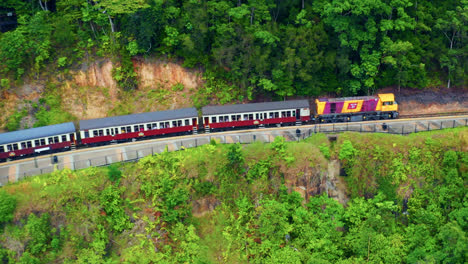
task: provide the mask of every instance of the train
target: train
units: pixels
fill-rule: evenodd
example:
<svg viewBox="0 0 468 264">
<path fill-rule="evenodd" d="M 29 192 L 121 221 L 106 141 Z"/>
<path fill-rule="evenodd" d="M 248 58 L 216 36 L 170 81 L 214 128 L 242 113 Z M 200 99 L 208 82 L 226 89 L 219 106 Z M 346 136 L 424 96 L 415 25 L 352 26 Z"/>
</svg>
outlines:
<svg viewBox="0 0 468 264">
<path fill-rule="evenodd" d="M 202 107 L 200 116 L 196 108 L 187 108 L 93 119 L 79 121 L 79 129 L 71 122 L 10 132 L 0 134 L 0 162 L 25 157 L 40 155 L 83 147 L 87 147 L 159 137 L 188 134 L 207 133 L 238 129 L 278 126 L 284 126 L 320 123 L 349 122 L 372 120 L 393 119 L 398 118 L 398 105 L 392 92 L 370 96 L 334 98 L 317 98 L 314 103 L 312 111 L 308 100 L 289 100 L 285 101 L 224 105 Z"/>
</svg>

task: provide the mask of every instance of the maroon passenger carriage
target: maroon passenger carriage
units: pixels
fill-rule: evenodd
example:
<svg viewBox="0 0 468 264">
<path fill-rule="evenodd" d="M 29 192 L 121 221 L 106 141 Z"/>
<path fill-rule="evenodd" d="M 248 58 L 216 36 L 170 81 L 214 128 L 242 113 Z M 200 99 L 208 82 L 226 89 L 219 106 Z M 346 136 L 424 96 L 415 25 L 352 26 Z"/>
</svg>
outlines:
<svg viewBox="0 0 468 264">
<path fill-rule="evenodd" d="M 293 100 L 291 101 L 268 102 L 217 106 L 206 106 L 202 108 L 202 113 L 203 123 L 205 127 L 205 131 L 209 131 L 224 130 L 230 128 L 255 127 L 264 126 L 300 124 L 308 122 L 310 119 L 310 103 L 306 100 Z"/>
<path fill-rule="evenodd" d="M 82 144 L 100 144 L 115 141 L 119 142 L 126 141 L 137 138 L 152 137 L 162 135 L 174 135 L 187 133 L 191 133 L 197 130 L 197 124 L 198 114 L 196 108 L 186 108 L 182 109 L 134 114 L 129 115 L 85 120 L 80 120 L 80 135 Z"/>
<path fill-rule="evenodd" d="M 9 132 L 0 134 L 0 161 L 23 156 L 28 156 L 37 153 L 41 153 L 68 150 L 72 145 L 76 144 L 75 127 L 72 122 L 41 127 Z"/>
</svg>

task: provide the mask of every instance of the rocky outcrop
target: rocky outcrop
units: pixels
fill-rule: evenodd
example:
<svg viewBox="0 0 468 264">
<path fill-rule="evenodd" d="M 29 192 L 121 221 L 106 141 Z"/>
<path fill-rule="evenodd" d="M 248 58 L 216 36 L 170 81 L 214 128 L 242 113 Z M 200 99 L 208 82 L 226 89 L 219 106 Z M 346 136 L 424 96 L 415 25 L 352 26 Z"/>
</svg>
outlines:
<svg viewBox="0 0 468 264">
<path fill-rule="evenodd" d="M 346 195 L 346 186 L 342 177 L 340 177 L 340 164 L 338 160 L 332 160 L 328 162 L 328 168 L 325 172 L 312 167 L 306 168 L 302 175 L 296 178 L 295 182 L 290 182 L 289 185 L 290 190 L 293 190 L 299 193 L 305 200 L 306 203 L 310 197 L 326 193 L 329 197 L 333 198 L 343 204 L 347 203 L 348 199 Z"/>
</svg>

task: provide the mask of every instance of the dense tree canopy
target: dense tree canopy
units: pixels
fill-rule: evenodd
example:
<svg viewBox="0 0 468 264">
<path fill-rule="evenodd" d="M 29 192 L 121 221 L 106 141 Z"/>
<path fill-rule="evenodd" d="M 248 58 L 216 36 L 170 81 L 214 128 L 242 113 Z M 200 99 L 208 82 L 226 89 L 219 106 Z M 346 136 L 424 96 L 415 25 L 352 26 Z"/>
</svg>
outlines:
<svg viewBox="0 0 468 264">
<path fill-rule="evenodd" d="M 241 94 L 269 93 L 282 97 L 294 95 L 316 95 L 330 92 L 345 95 L 370 93 L 377 88 L 388 86 L 423 88 L 436 85 L 467 85 L 468 0 L 432 1 L 404 0 L 330 0 L 308 1 L 303 0 L 283 1 L 261 0 L 188 0 L 184 1 L 166 0 L 148 1 L 94 0 L 71 0 L 37 1 L 8 0 L 0 2 L 0 7 L 15 9 L 19 24 L 15 30 L 0 35 L 0 59 L 5 62 L 0 67 L 1 74 L 18 78 L 25 73 L 36 74 L 48 63 L 63 67 L 89 59 L 89 55 L 111 56 L 123 64 L 114 74 L 121 87 L 131 88 L 135 86 L 130 56 L 144 55 L 165 56 L 182 60 L 187 67 L 202 66 L 213 76 L 225 83 L 239 87 Z"/>
</svg>

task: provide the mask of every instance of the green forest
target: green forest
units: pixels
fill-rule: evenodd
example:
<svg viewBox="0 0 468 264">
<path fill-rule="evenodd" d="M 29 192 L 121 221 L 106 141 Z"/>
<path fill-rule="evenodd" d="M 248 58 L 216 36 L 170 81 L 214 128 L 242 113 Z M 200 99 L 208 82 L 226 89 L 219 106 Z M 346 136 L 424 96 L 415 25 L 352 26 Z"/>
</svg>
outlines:
<svg viewBox="0 0 468 264">
<path fill-rule="evenodd" d="M 409 87 L 414 88 L 466 86 L 468 81 L 468 0 L 439 0 L 429 1 L 407 0 L 318 0 L 314 1 L 296 0 L 287 1 L 271 0 L 232 1 L 224 0 L 136 0 L 132 1 L 120 0 L 3 0 L 0 4 L 0 14 L 4 19 L 6 12 L 14 12 L 18 25 L 15 29 L 0 33 L 0 68 L 1 86 L 6 89 L 22 78 L 37 79 L 51 76 L 100 57 L 110 58 L 119 65 L 113 72 L 113 77 L 123 89 L 135 89 L 137 82 L 132 62 L 135 57 L 162 57 L 180 62 L 185 67 L 203 69 L 207 85 L 223 91 L 236 90 L 244 99 L 265 94 L 279 98 L 296 95 L 316 96 L 326 94 L 347 95 L 370 94 L 381 87 Z"/>
<path fill-rule="evenodd" d="M 40 176 L 26 178 L 19 182 L 5 186 L 0 191 L 0 221 L 3 231 L 0 235 L 0 259 L 4 263 L 365 263 L 466 263 L 468 256 L 468 198 L 467 194 L 468 168 L 468 128 L 458 128 L 431 132 L 425 132 L 406 136 L 375 134 L 343 133 L 334 141 L 329 141 L 325 134 L 315 134 L 300 142 L 286 142 L 280 136 L 269 144 L 257 142 L 249 145 L 211 143 L 200 147 L 146 157 L 137 162 L 75 171 L 67 169 Z M 329 166 L 340 163 L 341 175 L 330 176 Z M 344 192 L 346 199 L 329 198 L 335 192 Z M 337 177 L 342 184 L 333 184 L 332 177 Z"/>
</svg>

